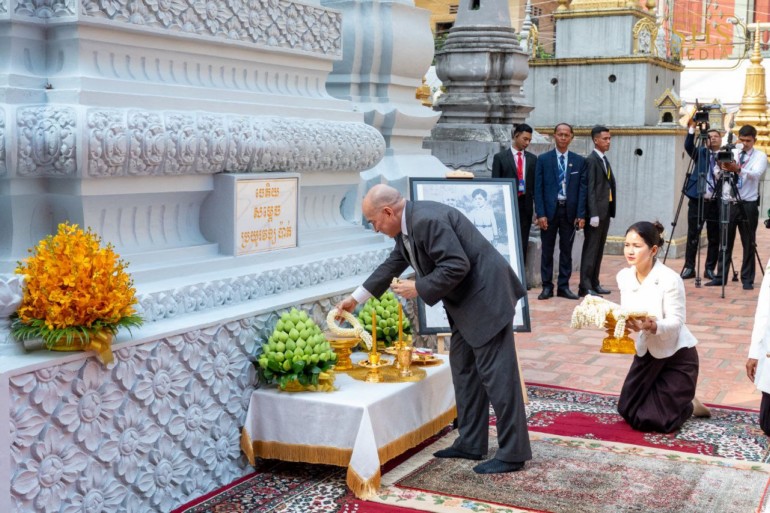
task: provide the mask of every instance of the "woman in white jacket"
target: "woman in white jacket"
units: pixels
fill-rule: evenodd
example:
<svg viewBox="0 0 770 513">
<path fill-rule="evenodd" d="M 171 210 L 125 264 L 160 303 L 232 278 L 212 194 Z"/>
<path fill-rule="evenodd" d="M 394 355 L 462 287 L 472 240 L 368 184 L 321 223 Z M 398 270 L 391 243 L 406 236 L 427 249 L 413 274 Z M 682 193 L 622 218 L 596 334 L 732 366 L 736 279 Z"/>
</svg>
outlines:
<svg viewBox="0 0 770 513">
<path fill-rule="evenodd" d="M 686 305 L 684 284 L 679 274 L 658 261 L 656 256 L 663 243 L 661 223 L 637 222 L 627 230 L 623 253 L 631 266 L 620 271 L 616 277 L 621 296 L 621 306 L 628 311 L 646 312 L 648 317 L 628 323 L 629 328 L 640 333 L 636 343 L 636 354 L 622 388 L 618 406 L 619 413 L 636 430 L 669 433 L 679 428 L 691 415 L 706 416 L 711 414 L 695 397 L 699 363 L 696 347 L 697 341 L 685 324 Z"/>
<path fill-rule="evenodd" d="M 760 288 L 748 360 L 746 364 L 747 375 L 755 384 L 757 389 L 762 392 L 759 421 L 761 428 L 766 435 L 770 436 L 770 357 L 770 325 L 768 321 L 770 314 L 770 261 L 768 261 L 763 280 Z"/>
</svg>

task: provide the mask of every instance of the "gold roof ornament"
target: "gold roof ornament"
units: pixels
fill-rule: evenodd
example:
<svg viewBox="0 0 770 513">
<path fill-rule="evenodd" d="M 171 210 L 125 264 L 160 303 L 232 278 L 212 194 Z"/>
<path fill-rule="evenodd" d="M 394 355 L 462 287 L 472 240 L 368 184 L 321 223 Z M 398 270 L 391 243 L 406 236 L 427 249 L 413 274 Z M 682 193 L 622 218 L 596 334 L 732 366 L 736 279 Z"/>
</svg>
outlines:
<svg viewBox="0 0 770 513">
<path fill-rule="evenodd" d="M 642 18 L 634 25 L 633 32 L 633 54 L 637 54 L 657 56 L 657 47 L 656 42 L 658 30 L 658 26 L 651 18 Z"/>
<path fill-rule="evenodd" d="M 754 126 L 757 130 L 757 140 L 754 146 L 767 154 L 770 149 L 770 133 L 765 84 L 765 70 L 762 64 L 763 59 L 760 50 L 760 28 L 757 26 L 751 27 L 754 33 L 753 49 L 750 59 L 751 63 L 747 69 L 743 97 L 738 112 L 735 117 L 735 125 L 732 132 L 737 133 L 741 126 L 749 124 Z"/>
<path fill-rule="evenodd" d="M 428 107 L 432 107 L 432 99 L 431 90 L 430 86 L 426 82 L 426 77 L 422 77 L 422 83 L 416 90 L 415 95 L 416 99 L 420 100 L 422 105 Z"/>
<path fill-rule="evenodd" d="M 634 8 L 638 8 L 638 3 L 630 0 L 572 0 L 569 8 L 572 10 L 592 10 L 615 9 Z"/>
<path fill-rule="evenodd" d="M 556 12 L 560 12 L 569 10 L 570 8 L 570 0 L 558 0 L 558 6 L 556 10 Z"/>
<path fill-rule="evenodd" d="M 675 91 L 668 87 L 659 98 L 655 99 L 654 103 L 659 112 L 659 124 L 668 124 L 677 122 L 678 114 L 682 104 L 681 100 Z"/>
</svg>

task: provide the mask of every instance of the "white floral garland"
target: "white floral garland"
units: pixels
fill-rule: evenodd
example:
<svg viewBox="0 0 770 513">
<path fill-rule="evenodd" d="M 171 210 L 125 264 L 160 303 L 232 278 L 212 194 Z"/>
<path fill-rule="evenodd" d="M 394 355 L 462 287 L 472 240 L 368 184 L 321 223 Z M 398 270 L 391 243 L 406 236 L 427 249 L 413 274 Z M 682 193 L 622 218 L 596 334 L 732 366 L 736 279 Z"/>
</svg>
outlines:
<svg viewBox="0 0 770 513">
<path fill-rule="evenodd" d="M 612 314 L 616 321 L 614 332 L 614 338 L 622 338 L 625 333 L 626 321 L 631 317 L 647 317 L 647 314 L 643 312 L 631 312 L 623 308 L 617 304 L 597 296 L 588 295 L 584 299 L 573 311 L 571 321 L 571 328 L 586 328 L 593 327 L 604 328 L 608 314 Z"/>
<path fill-rule="evenodd" d="M 329 331 L 336 335 L 348 337 L 356 337 L 361 339 L 367 347 L 367 351 L 372 349 L 372 338 L 371 334 L 367 332 L 356 317 L 347 311 L 336 308 L 332 308 L 327 316 L 327 324 Z M 341 317 L 350 324 L 353 328 L 343 328 L 338 325 L 336 318 Z"/>
</svg>

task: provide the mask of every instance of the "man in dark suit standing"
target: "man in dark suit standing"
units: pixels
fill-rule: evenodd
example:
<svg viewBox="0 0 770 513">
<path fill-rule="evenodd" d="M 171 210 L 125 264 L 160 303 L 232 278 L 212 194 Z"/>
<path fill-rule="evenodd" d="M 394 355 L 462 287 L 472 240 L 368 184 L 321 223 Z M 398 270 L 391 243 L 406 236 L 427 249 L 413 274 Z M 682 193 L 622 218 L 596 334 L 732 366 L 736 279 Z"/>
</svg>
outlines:
<svg viewBox="0 0 770 513">
<path fill-rule="evenodd" d="M 688 124 L 688 134 L 685 139 L 684 146 L 686 151 L 693 161 L 695 167 L 685 186 L 685 194 L 688 198 L 688 226 L 684 266 L 680 274 L 683 279 L 695 278 L 695 265 L 700 235 L 705 221 L 707 233 L 707 250 L 704 274 L 709 280 L 713 280 L 715 275 L 714 271 L 718 261 L 719 239 L 719 198 L 715 191 L 716 184 L 715 173 L 717 166 L 716 154 L 721 147 L 722 135 L 717 129 L 708 129 L 705 145 L 696 149 L 695 140 L 695 122 L 691 119 Z M 702 195 L 702 212 L 698 213 L 701 202 L 698 198 Z"/>
<path fill-rule="evenodd" d="M 494 458 L 475 466 L 474 471 L 481 474 L 519 471 L 532 458 L 513 336 L 513 320 L 516 304 L 526 291 L 509 264 L 464 214 L 452 207 L 433 201 L 408 202 L 392 187 L 380 184 L 368 191 L 362 205 L 363 214 L 375 230 L 395 239 L 395 247 L 388 257 L 359 288 L 336 306 L 349 312 L 372 296 L 379 296 L 390 287 L 396 294 L 408 299 L 419 297 L 430 306 L 442 300 L 451 328 L 450 362 L 457 405 L 459 435 L 453 446 L 436 452 L 435 457 L 482 460 L 488 451 L 489 402 L 498 414 L 497 427 L 499 447 Z M 415 271 L 416 279 L 393 282 L 410 264 Z"/>
<path fill-rule="evenodd" d="M 615 174 L 606 156 L 606 152 L 610 150 L 611 136 L 609 129 L 603 126 L 596 126 L 591 130 L 591 135 L 595 148 L 585 159 L 585 180 L 587 184 L 586 195 L 586 217 L 589 221 L 585 228 L 585 238 L 582 252 L 581 261 L 579 295 L 584 296 L 588 294 L 594 295 L 609 294 L 610 291 L 600 286 L 599 277 L 604 248 L 610 223 L 610 219 L 614 217 L 616 212 L 616 193 Z"/>
<path fill-rule="evenodd" d="M 526 259 L 529 235 L 533 219 L 534 203 L 535 172 L 537 157 L 526 149 L 531 142 L 533 130 L 528 124 L 517 124 L 513 131 L 512 146 L 493 156 L 492 178 L 514 178 L 516 183 L 518 208 L 522 243 L 522 252 L 525 262 Z"/>
<path fill-rule="evenodd" d="M 534 199 L 537 222 L 541 230 L 542 249 L 541 262 L 541 274 L 543 289 L 537 299 L 544 300 L 553 297 L 553 255 L 558 234 L 560 251 L 557 296 L 575 300 L 579 298 L 569 287 L 569 282 L 572 272 L 572 248 L 576 229 L 585 227 L 585 215 L 586 185 L 582 180 L 585 158 L 567 150 L 574 136 L 573 128 L 568 123 L 560 123 L 555 127 L 554 136 L 556 148 L 540 155 L 537 159 L 535 178 Z"/>
</svg>

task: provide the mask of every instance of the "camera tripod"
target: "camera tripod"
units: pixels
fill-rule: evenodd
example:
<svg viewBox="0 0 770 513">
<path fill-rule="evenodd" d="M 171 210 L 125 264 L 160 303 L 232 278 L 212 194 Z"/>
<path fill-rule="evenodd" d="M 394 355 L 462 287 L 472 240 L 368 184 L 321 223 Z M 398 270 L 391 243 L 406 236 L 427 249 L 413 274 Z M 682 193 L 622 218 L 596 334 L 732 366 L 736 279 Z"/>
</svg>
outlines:
<svg viewBox="0 0 770 513">
<path fill-rule="evenodd" d="M 725 298 L 725 287 L 727 280 L 726 276 L 731 266 L 733 270 L 733 276 L 732 281 L 738 281 L 738 273 L 732 261 L 732 252 L 731 250 L 729 265 L 726 260 L 729 242 L 729 228 L 732 217 L 733 199 L 739 208 L 736 220 L 736 225 L 749 222 L 749 217 L 737 187 L 734 173 L 723 171 L 715 187 L 715 194 L 720 194 L 720 207 L 719 226 L 720 230 L 719 243 L 719 252 L 721 259 L 721 297 Z M 764 274 L 764 268 L 758 252 L 756 241 L 756 226 L 753 230 L 748 230 L 750 243 L 748 247 L 744 247 L 744 251 L 750 251 L 754 253 L 753 258 L 756 258 L 759 270 Z M 730 196 L 726 197 L 723 190 L 725 185 L 729 186 Z M 732 241 L 734 246 L 735 233 L 733 233 Z"/>
<path fill-rule="evenodd" d="M 697 233 L 694 272 L 695 270 L 695 288 L 701 288 L 700 260 L 701 246 L 701 232 L 706 221 L 715 223 L 716 219 L 706 219 L 704 213 L 705 209 L 704 196 L 706 191 L 709 161 L 704 158 L 706 154 L 702 149 L 707 146 L 709 123 L 704 121 L 698 124 L 699 132 L 694 144 L 694 150 L 684 179 L 676 212 L 672 222 L 672 228 L 664 255 L 663 262 L 665 264 L 683 204 L 693 173 L 697 171 L 697 182 L 696 186 L 697 194 Z M 690 222 L 688 214 L 688 228 Z"/>
</svg>

